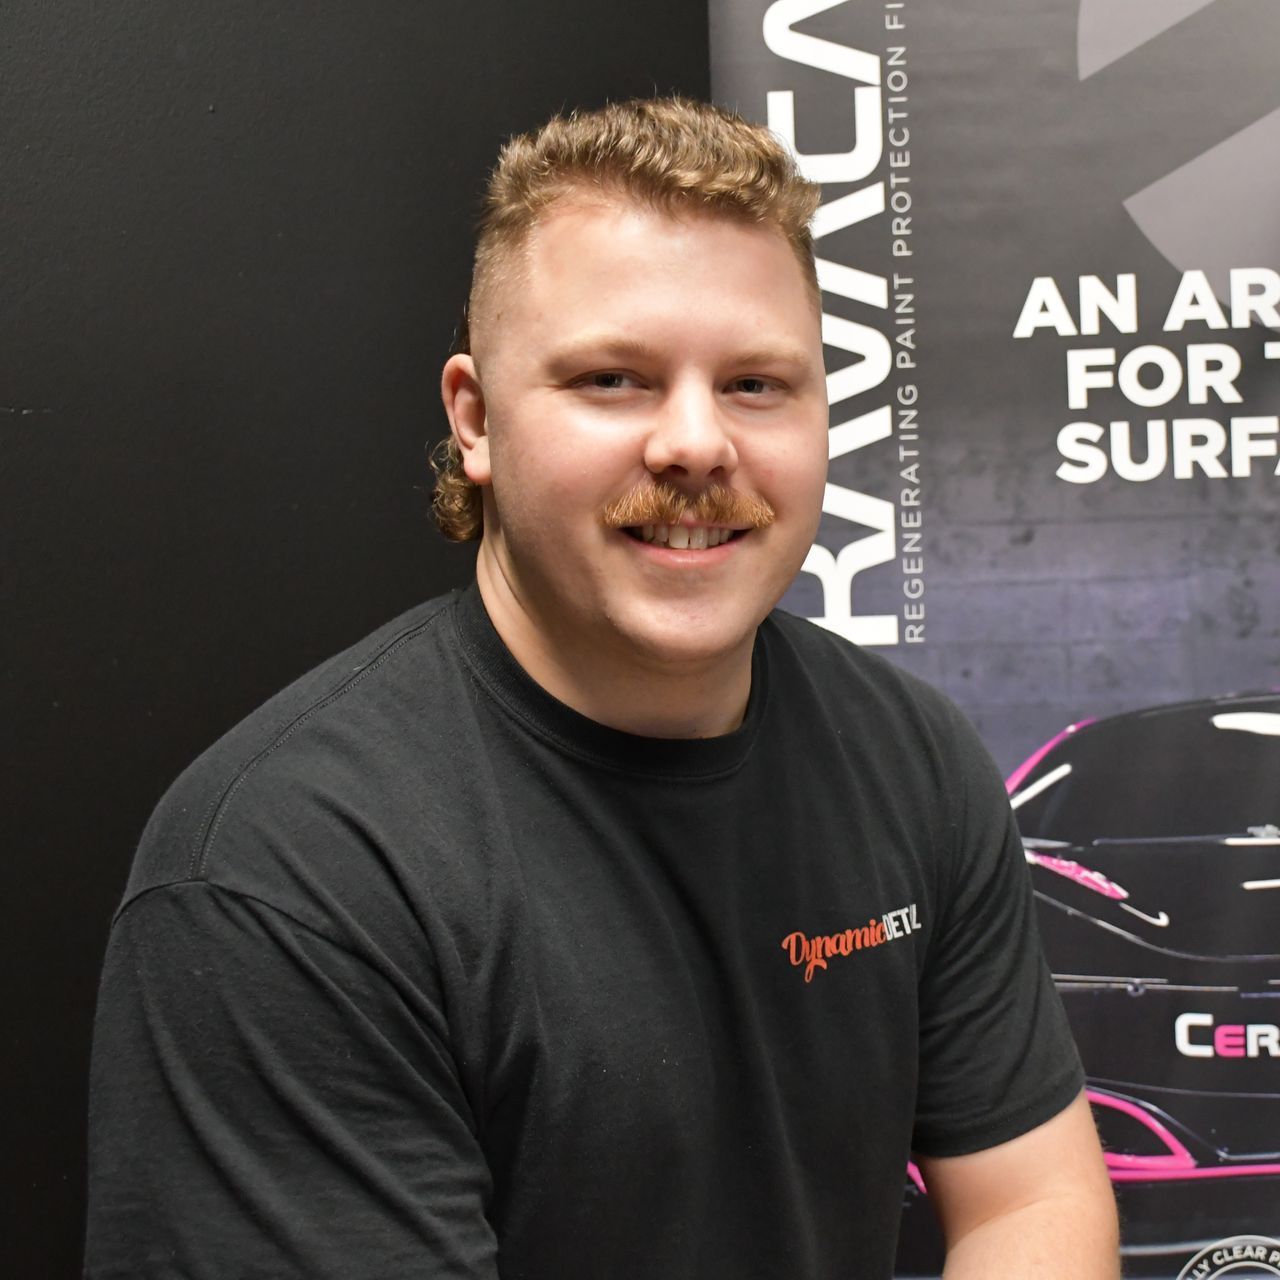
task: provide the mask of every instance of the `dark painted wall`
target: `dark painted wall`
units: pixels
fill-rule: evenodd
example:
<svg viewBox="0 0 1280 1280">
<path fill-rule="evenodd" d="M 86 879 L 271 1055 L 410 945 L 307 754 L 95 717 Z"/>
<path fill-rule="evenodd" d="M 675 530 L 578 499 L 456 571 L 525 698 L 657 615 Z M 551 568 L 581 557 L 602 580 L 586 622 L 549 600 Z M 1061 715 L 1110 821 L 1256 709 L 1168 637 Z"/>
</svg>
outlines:
<svg viewBox="0 0 1280 1280">
<path fill-rule="evenodd" d="M 0 716 L 7 742 L 3 853 L 5 1018 L 2 1273 L 55 1278 L 77 1274 L 82 1240 L 85 1085 L 93 1001 L 106 930 L 141 826 L 168 783 L 207 743 L 289 679 L 406 607 L 470 576 L 470 553 L 447 546 L 430 525 L 424 446 L 444 432 L 436 380 L 464 294 L 477 192 L 502 137 L 568 105 L 673 89 L 705 97 L 709 89 L 706 5 L 683 0 L 604 5 L 583 0 L 340 3 L 6 1 L 0 13 L 0 501 L 3 505 L 5 646 Z"/>
</svg>

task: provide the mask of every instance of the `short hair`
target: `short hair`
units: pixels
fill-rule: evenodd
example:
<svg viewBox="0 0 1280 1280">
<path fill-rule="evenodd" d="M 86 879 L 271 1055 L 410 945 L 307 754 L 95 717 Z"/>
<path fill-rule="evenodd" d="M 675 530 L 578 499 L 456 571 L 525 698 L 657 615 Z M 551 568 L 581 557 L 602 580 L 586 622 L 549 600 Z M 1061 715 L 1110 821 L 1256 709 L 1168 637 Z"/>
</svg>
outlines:
<svg viewBox="0 0 1280 1280">
<path fill-rule="evenodd" d="M 819 297 L 810 224 L 820 200 L 820 188 L 803 177 L 788 149 L 770 130 L 711 104 L 678 97 L 632 100 L 557 116 L 537 130 L 511 138 L 503 148 L 489 178 L 478 233 L 469 299 L 454 349 L 469 352 L 471 324 L 483 324 L 503 265 L 521 249 L 550 206 L 584 192 L 639 202 L 671 215 L 700 213 L 776 228 L 791 246 L 816 304 Z M 432 508 L 442 532 L 453 541 L 467 541 L 482 535 L 482 505 L 479 490 L 465 475 L 457 445 L 450 436 L 431 455 L 437 478 Z"/>
</svg>

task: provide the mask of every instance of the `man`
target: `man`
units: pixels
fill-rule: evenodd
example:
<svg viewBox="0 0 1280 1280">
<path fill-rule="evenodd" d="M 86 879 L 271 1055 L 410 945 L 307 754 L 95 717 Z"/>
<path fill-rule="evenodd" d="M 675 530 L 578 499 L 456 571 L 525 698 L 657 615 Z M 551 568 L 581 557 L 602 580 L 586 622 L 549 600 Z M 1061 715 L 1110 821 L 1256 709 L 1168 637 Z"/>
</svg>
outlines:
<svg viewBox="0 0 1280 1280">
<path fill-rule="evenodd" d="M 1075 1056 L 1037 945 L 1021 850 L 998 776 L 958 712 L 920 683 L 804 621 L 771 612 L 814 538 L 825 480 L 827 418 L 817 289 L 807 226 L 817 199 L 771 134 L 707 106 L 657 100 L 557 120 L 506 147 L 491 181 L 470 299 L 469 349 L 446 363 L 442 394 L 453 432 L 436 499 L 446 533 L 481 537 L 474 587 L 418 608 L 297 683 L 224 738 L 177 783 L 150 823 L 110 942 L 94 1050 L 89 1276 L 578 1277 L 888 1277 L 907 1160 L 914 1150 L 949 1239 L 948 1277 L 1116 1276 L 1115 1215 Z"/>
</svg>

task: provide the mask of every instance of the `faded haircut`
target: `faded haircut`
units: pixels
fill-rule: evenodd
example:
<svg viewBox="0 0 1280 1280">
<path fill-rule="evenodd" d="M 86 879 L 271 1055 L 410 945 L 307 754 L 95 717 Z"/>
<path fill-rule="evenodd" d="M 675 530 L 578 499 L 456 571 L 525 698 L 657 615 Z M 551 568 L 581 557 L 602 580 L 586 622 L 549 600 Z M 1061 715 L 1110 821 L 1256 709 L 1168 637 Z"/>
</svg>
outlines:
<svg viewBox="0 0 1280 1280">
<path fill-rule="evenodd" d="M 708 103 L 671 97 L 633 100 L 557 116 L 536 131 L 515 136 L 503 147 L 488 183 L 480 221 L 469 297 L 455 350 L 470 352 L 472 332 L 484 331 L 493 293 L 550 207 L 574 195 L 631 200 L 672 216 L 703 214 L 777 229 L 791 246 L 816 305 L 819 297 L 810 224 L 820 199 L 819 186 L 804 179 L 787 149 L 770 130 Z M 436 483 L 432 509 L 444 535 L 459 542 L 478 538 L 482 531 L 482 503 L 478 488 L 465 476 L 456 443 L 449 437 L 432 454 Z"/>
</svg>

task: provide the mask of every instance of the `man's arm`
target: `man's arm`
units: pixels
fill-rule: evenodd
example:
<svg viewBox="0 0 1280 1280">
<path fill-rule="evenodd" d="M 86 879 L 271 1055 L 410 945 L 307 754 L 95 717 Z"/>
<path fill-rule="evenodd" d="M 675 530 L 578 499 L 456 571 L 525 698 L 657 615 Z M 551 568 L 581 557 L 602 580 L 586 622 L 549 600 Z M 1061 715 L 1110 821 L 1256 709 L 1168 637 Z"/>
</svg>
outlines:
<svg viewBox="0 0 1280 1280">
<path fill-rule="evenodd" d="M 1115 1202 L 1088 1104 L 1082 1093 L 1058 1115 L 1018 1137 L 985 1150 L 954 1157 L 919 1157 L 918 1162 L 944 1230 L 947 1247 L 944 1280 L 1116 1280 L 1120 1276 L 1117 1220 Z"/>
<path fill-rule="evenodd" d="M 107 955 L 96 1023 L 90 1100 L 89 1189 L 84 1280 L 224 1280 L 249 1276 L 297 1280 L 375 1280 L 422 1275 L 451 1280 L 496 1280 L 496 1241 L 485 1215 L 491 1180 L 452 1051 L 439 997 L 368 953 L 360 955 L 257 898 L 194 881 L 155 888 L 131 901 L 115 922 Z"/>
</svg>

